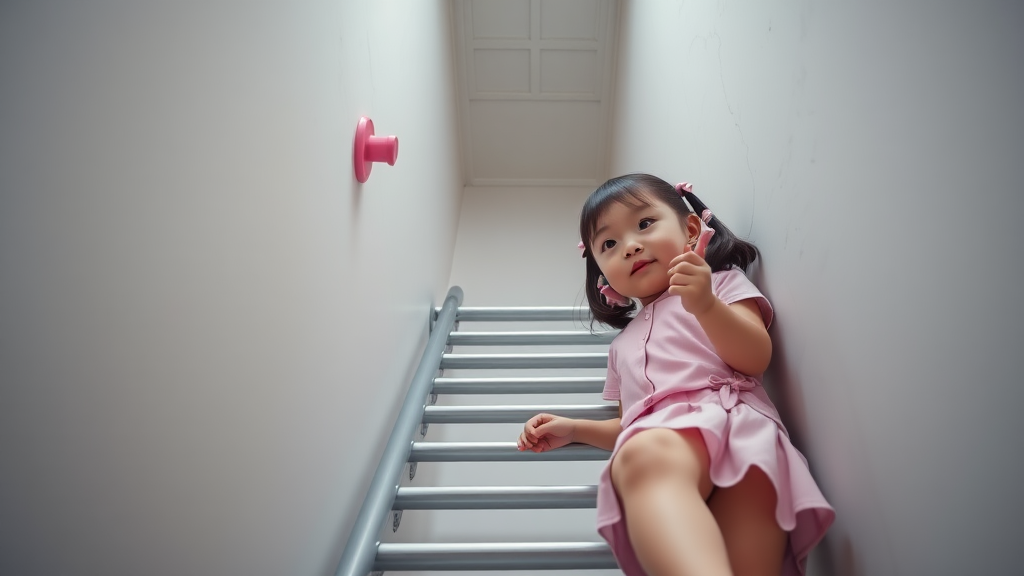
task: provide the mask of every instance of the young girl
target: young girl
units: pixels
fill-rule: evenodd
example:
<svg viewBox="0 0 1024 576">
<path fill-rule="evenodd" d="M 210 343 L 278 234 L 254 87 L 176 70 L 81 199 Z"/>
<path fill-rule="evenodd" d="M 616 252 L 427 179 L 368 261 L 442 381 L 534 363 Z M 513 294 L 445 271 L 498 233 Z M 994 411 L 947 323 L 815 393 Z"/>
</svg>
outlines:
<svg viewBox="0 0 1024 576">
<path fill-rule="evenodd" d="M 807 555 L 834 520 L 834 512 L 811 477 L 804 456 L 796 450 L 759 380 L 771 357 L 772 345 L 767 330 L 773 314 L 770 304 L 742 272 L 759 254 L 754 246 L 735 237 L 692 192 L 688 184 L 673 185 L 651 175 L 633 174 L 608 180 L 587 199 L 581 214 L 580 231 L 586 267 L 586 295 L 594 319 L 622 330 L 610 346 L 604 399 L 619 401 L 620 418 L 606 421 L 575 420 L 541 413 L 528 421 L 518 440 L 519 449 L 543 452 L 577 441 L 614 451 L 598 482 L 598 532 L 606 539 L 626 575 L 803 574 Z"/>
</svg>

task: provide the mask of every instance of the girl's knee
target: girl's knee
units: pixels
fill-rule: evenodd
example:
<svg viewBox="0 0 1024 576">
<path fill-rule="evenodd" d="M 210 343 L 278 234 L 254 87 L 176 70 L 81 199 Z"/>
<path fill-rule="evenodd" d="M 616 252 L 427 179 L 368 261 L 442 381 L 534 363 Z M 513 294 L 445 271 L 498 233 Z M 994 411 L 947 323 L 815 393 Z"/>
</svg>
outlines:
<svg viewBox="0 0 1024 576">
<path fill-rule="evenodd" d="M 702 496 L 707 497 L 712 487 L 709 475 L 709 457 L 699 430 L 689 429 L 679 431 L 668 429 L 652 429 L 640 432 L 623 444 L 619 449 L 612 464 L 611 474 L 613 483 L 618 490 L 627 489 L 654 479 L 670 477 L 691 483 L 700 489 Z"/>
</svg>

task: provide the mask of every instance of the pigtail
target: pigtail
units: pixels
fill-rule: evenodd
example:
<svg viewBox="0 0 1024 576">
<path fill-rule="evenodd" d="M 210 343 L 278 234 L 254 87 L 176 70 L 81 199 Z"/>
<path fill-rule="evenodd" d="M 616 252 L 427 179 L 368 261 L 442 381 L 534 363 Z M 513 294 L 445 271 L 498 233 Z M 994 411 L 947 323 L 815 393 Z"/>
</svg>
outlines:
<svg viewBox="0 0 1024 576">
<path fill-rule="evenodd" d="M 707 223 L 715 231 L 706 250 L 704 258 L 714 272 L 725 270 L 733 267 L 737 267 L 744 271 L 759 255 L 758 249 L 751 243 L 743 240 L 738 237 L 715 216 Z M 697 215 L 701 215 L 708 208 L 694 193 L 685 191 L 681 194 Z"/>
<path fill-rule="evenodd" d="M 612 306 L 608 305 L 599 290 L 598 281 L 601 272 L 594 259 L 589 253 L 585 255 L 586 261 L 586 272 L 585 293 L 593 320 L 618 329 L 624 328 L 632 319 L 632 314 L 636 309 L 636 302 L 631 299 L 628 306 Z M 593 321 L 590 328 L 593 329 Z"/>
</svg>

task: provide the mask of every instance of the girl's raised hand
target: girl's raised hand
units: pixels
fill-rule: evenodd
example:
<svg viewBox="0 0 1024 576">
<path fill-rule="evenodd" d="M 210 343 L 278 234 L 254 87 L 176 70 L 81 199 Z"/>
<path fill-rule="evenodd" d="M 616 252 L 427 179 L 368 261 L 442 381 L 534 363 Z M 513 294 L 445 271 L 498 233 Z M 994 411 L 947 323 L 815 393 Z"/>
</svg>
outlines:
<svg viewBox="0 0 1024 576">
<path fill-rule="evenodd" d="M 710 310 L 715 301 L 715 297 L 711 289 L 711 268 L 702 257 L 703 247 L 698 241 L 699 254 L 688 245 L 684 246 L 684 252 L 671 261 L 668 269 L 669 281 L 669 293 L 680 297 L 684 308 L 696 316 Z"/>
<path fill-rule="evenodd" d="M 576 424 L 572 419 L 541 413 L 527 421 L 517 443 L 520 451 L 529 450 L 538 453 L 558 448 L 573 442 Z"/>
</svg>

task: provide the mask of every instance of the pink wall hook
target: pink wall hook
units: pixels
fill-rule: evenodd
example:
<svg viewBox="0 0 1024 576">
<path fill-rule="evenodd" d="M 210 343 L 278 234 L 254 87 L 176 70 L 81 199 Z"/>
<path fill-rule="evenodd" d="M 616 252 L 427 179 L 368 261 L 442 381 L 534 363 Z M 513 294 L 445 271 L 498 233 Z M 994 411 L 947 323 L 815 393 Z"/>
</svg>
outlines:
<svg viewBox="0 0 1024 576">
<path fill-rule="evenodd" d="M 354 148 L 354 167 L 357 180 L 362 184 L 368 180 L 373 162 L 386 162 L 390 165 L 394 165 L 397 159 L 398 151 L 398 141 L 397 136 L 389 136 L 383 137 L 374 135 L 374 126 L 372 120 L 366 117 L 361 117 L 357 125 Z"/>
</svg>

